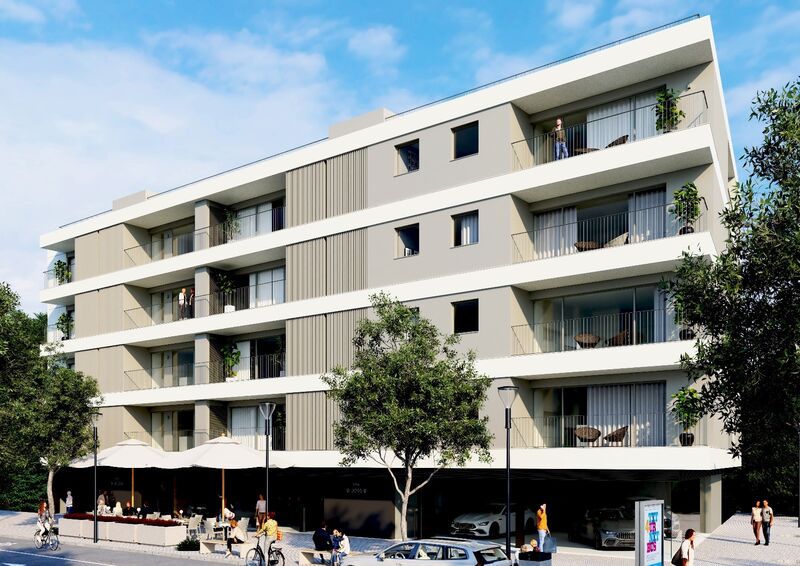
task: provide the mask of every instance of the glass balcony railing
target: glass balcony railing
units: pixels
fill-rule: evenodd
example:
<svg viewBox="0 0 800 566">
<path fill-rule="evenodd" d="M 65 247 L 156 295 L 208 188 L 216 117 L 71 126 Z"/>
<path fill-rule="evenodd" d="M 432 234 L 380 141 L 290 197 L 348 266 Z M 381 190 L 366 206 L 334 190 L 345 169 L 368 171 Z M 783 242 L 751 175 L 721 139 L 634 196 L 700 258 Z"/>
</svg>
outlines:
<svg viewBox="0 0 800 566">
<path fill-rule="evenodd" d="M 679 97 L 664 107 L 652 104 L 566 127 L 561 131 L 544 133 L 512 143 L 513 165 L 515 172 L 563 159 L 567 159 L 665 134 L 672 131 L 683 130 L 706 124 L 708 107 L 704 91 L 699 91 Z"/>
<path fill-rule="evenodd" d="M 67 329 L 62 325 L 54 324 L 48 325 L 46 329 L 46 334 L 44 337 L 44 342 L 49 343 L 58 342 L 76 338 L 76 334 L 74 325 L 74 321 Z"/>
<path fill-rule="evenodd" d="M 707 229 L 707 213 L 703 213 L 692 225 L 687 227 L 674 204 L 666 204 L 558 224 L 512 235 L 512 258 L 514 263 L 527 262 L 601 249 L 616 247 L 670 237 Z"/>
<path fill-rule="evenodd" d="M 149 369 L 132 370 L 124 372 L 123 391 L 129 391 L 164 388 L 191 385 L 195 383 L 195 364 L 181 364 L 170 367 L 157 367 Z"/>
<path fill-rule="evenodd" d="M 141 265 L 189 253 L 194 251 L 250 238 L 284 229 L 285 207 L 275 207 L 268 210 L 238 217 L 234 221 L 220 223 L 196 229 L 190 232 L 128 248 L 124 250 L 125 260 L 128 267 Z"/>
<path fill-rule="evenodd" d="M 679 435 L 684 432 L 683 428 L 674 422 L 673 416 L 667 412 L 642 413 L 596 414 L 512 418 L 512 447 L 517 448 L 638 447 L 652 446 L 659 447 L 679 444 Z M 703 445 L 705 438 L 701 433 L 702 426 L 698 424 L 688 431 L 695 435 L 695 445 Z"/>
<path fill-rule="evenodd" d="M 664 309 L 606 314 L 517 326 L 512 326 L 512 355 L 518 355 L 559 352 L 620 346 L 657 343 L 694 338 L 692 331 L 675 322 L 675 311 Z"/>
<path fill-rule="evenodd" d="M 62 263 L 63 267 L 59 269 L 54 268 L 44 272 L 44 288 L 49 289 L 75 281 L 75 273 L 76 265 L 74 260 L 69 263 L 69 265 Z"/>
<path fill-rule="evenodd" d="M 224 434 L 238 441 L 244 445 L 259 450 L 265 450 L 266 443 L 263 425 L 258 427 L 222 429 L 210 432 L 206 429 L 183 429 L 168 431 L 164 430 L 148 431 L 131 431 L 123 433 L 124 439 L 137 439 L 153 447 L 169 452 L 184 451 L 195 447 L 211 439 Z M 286 426 L 273 423 L 270 450 L 286 450 Z"/>
</svg>

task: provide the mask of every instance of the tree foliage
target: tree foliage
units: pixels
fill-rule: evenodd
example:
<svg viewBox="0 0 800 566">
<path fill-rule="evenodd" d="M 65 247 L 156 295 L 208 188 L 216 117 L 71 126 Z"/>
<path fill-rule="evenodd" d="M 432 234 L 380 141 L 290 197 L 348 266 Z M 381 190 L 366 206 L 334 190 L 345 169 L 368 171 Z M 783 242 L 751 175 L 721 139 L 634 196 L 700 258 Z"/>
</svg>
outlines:
<svg viewBox="0 0 800 566">
<path fill-rule="evenodd" d="M 773 89 L 757 93 L 750 116 L 763 124 L 763 140 L 760 146 L 745 149 L 743 159 L 751 177 L 739 186 L 720 218 L 728 233 L 727 248 L 713 260 L 686 253 L 668 290 L 685 322 L 701 331 L 698 335 L 695 354 L 682 357 L 682 364 L 692 378 L 702 383 L 701 396 L 704 412 L 721 416 L 725 430 L 740 437 L 732 450 L 743 458 L 743 468 L 754 492 L 787 497 L 797 489 L 797 446 L 800 429 L 800 79 L 777 91 Z"/>
<path fill-rule="evenodd" d="M 94 379 L 67 368 L 62 358 L 53 351 L 49 357 L 41 357 L 39 346 L 46 329 L 46 316 L 41 314 L 31 317 L 19 309 L 19 298 L 6 283 L 0 283 L 0 505 L 9 508 L 21 508 L 29 510 L 46 491 L 53 506 L 52 481 L 54 474 L 71 460 L 85 454 L 91 445 L 91 412 L 99 396 L 97 385 Z M 44 469 L 41 462 L 47 462 Z"/>
<path fill-rule="evenodd" d="M 342 418 L 335 425 L 335 445 L 343 454 L 343 465 L 350 465 L 359 460 L 372 459 L 384 465 L 390 473 L 394 487 L 402 501 L 401 532 L 404 539 L 407 535 L 406 514 L 409 497 L 427 484 L 435 472 L 447 465 L 463 465 L 474 452 L 484 461 L 490 460 L 488 449 L 491 441 L 486 418 L 478 416 L 491 380 L 476 373 L 474 352 L 459 356 L 454 347 L 458 341 L 458 336 L 445 336 L 429 321 L 419 316 L 417 312 L 383 294 L 376 294 L 370 298 L 377 318 L 360 320 L 353 338 L 355 352 L 352 370 L 337 367 L 322 379 L 330 386 L 330 396 L 339 403 Z M 422 459 L 433 458 L 434 467 L 424 480 L 414 485 L 412 472 Z M 404 476 L 398 477 L 398 470 L 403 470 Z"/>
</svg>

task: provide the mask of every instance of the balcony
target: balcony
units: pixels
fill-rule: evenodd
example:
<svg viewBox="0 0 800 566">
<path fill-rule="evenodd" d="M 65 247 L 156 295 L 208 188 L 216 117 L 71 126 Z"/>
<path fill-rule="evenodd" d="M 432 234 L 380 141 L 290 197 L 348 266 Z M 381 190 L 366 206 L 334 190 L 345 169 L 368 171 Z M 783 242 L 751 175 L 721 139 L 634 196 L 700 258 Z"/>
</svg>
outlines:
<svg viewBox="0 0 800 566">
<path fill-rule="evenodd" d="M 691 331 L 674 322 L 675 312 L 667 309 L 656 309 L 589 316 L 512 327 L 513 334 L 512 355 L 521 355 L 570 351 L 642 344 L 649 344 L 688 339 L 694 336 Z"/>
<path fill-rule="evenodd" d="M 123 391 L 132 391 L 194 385 L 195 383 L 195 364 L 181 364 L 170 367 L 156 367 L 149 369 L 132 370 L 124 372 Z"/>
<path fill-rule="evenodd" d="M 583 121 L 565 127 L 558 132 L 549 131 L 512 143 L 513 167 L 515 172 L 563 159 L 567 159 L 657 136 L 706 124 L 708 107 L 704 90 L 679 97 L 662 109 L 656 103 L 644 104 L 633 103 L 633 110 L 614 111 L 614 104 L 601 108 L 593 108 L 583 113 Z M 659 120 L 659 115 L 669 116 L 674 112 L 673 108 L 683 115 L 673 120 Z M 548 125 L 547 130 L 553 129 Z"/>
<path fill-rule="evenodd" d="M 182 429 L 169 432 L 158 430 L 153 433 L 146 431 L 139 431 L 123 432 L 124 440 L 137 439 L 155 448 L 161 449 L 167 452 L 175 452 L 184 451 L 196 447 L 212 438 L 225 434 L 238 441 L 244 445 L 257 450 L 265 450 L 266 445 L 263 425 L 262 427 L 235 428 L 228 431 L 214 431 L 213 435 L 206 429 Z M 285 450 L 286 442 L 286 433 L 285 426 L 273 424 L 270 450 Z"/>
<path fill-rule="evenodd" d="M 196 365 L 195 369 L 198 379 L 205 383 L 215 383 L 245 381 L 281 377 L 285 377 L 285 351 L 274 353 L 245 357 L 241 357 L 238 364 L 232 367 L 227 366 L 223 361 Z"/>
<path fill-rule="evenodd" d="M 631 413 L 584 415 L 576 415 L 512 418 L 512 448 L 591 448 L 614 447 L 663 447 L 677 444 L 679 435 L 684 431 L 679 425 L 675 424 L 671 414 L 664 412 L 644 413 Z M 699 424 L 689 431 L 695 434 L 695 445 L 701 445 L 703 439 Z"/>
<path fill-rule="evenodd" d="M 124 250 L 125 260 L 128 267 L 147 264 L 153 262 L 189 253 L 195 250 L 196 244 L 197 232 L 189 232 L 154 241 L 141 245 L 129 248 Z"/>
<path fill-rule="evenodd" d="M 534 216 L 534 230 L 512 235 L 512 257 L 515 264 L 634 244 L 707 230 L 707 207 L 691 227 L 687 227 L 676 212 L 675 204 L 661 204 L 645 207 L 636 207 L 623 202 L 624 210 L 606 215 L 592 215 L 592 207 L 584 207 L 580 212 L 587 211 L 580 220 L 574 207 Z M 603 210 L 600 205 L 594 210 Z"/>
<path fill-rule="evenodd" d="M 74 258 L 70 258 L 68 262 L 63 260 L 56 261 L 53 268 L 44 272 L 44 288 L 49 289 L 75 281 L 75 277 L 76 263 Z"/>
</svg>

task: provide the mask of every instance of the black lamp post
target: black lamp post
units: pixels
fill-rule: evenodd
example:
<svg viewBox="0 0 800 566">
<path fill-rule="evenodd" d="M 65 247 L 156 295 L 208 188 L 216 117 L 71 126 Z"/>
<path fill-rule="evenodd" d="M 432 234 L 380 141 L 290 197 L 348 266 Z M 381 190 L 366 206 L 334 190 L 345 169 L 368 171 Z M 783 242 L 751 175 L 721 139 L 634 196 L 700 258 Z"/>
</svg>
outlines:
<svg viewBox="0 0 800 566">
<path fill-rule="evenodd" d="M 94 543 L 98 543 L 98 501 L 97 470 L 98 433 L 98 425 L 102 414 L 98 411 L 92 413 L 93 431 L 93 441 L 94 463 L 93 471 L 94 475 L 94 504 L 93 527 L 93 539 Z"/>
<path fill-rule="evenodd" d="M 504 406 L 505 410 L 506 448 L 506 501 L 505 512 L 506 518 L 505 522 L 506 532 L 506 555 L 511 559 L 511 522 L 510 518 L 511 498 L 511 454 L 510 450 L 511 412 L 511 408 L 518 392 L 518 387 L 514 386 L 502 386 L 498 388 L 498 393 Z"/>
<path fill-rule="evenodd" d="M 260 411 L 264 419 L 266 447 L 265 454 L 265 500 L 266 498 L 265 508 L 268 515 L 269 512 L 269 460 L 271 436 L 271 419 L 277 404 L 270 402 L 266 402 L 261 404 L 260 405 Z"/>
</svg>

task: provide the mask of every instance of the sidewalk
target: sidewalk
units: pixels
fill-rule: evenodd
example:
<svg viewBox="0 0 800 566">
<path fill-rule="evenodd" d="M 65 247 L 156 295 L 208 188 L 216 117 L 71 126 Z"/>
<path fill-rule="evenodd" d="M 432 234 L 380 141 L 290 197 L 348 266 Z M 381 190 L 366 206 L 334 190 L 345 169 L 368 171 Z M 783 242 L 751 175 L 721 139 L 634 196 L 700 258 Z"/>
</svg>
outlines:
<svg viewBox="0 0 800 566">
<path fill-rule="evenodd" d="M 771 533 L 771 546 L 764 546 L 762 536 L 762 545 L 756 546 L 749 520 L 749 515 L 739 514 L 732 517 L 710 535 L 697 549 L 696 562 L 697 566 L 769 566 L 790 565 L 797 566 L 800 562 L 800 531 L 796 517 L 776 517 Z"/>
</svg>

